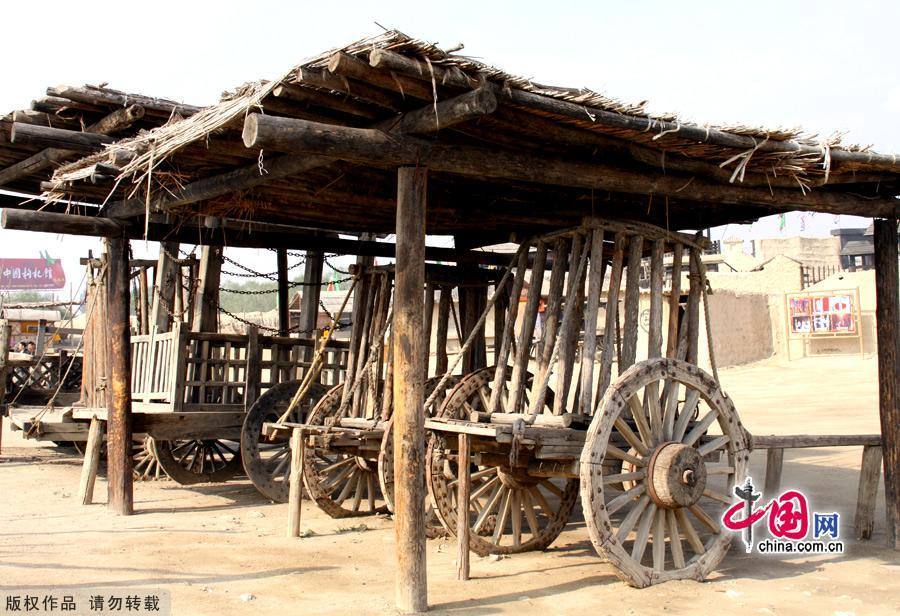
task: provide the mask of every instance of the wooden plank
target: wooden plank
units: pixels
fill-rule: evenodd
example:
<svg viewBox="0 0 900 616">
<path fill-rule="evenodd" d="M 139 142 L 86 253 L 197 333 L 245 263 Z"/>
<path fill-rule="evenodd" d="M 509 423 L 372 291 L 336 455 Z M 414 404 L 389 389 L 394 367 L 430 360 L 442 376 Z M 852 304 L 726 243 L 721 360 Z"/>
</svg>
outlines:
<svg viewBox="0 0 900 616">
<path fill-rule="evenodd" d="M 537 246 L 532 267 L 530 283 L 520 331 L 517 343 L 516 355 L 513 366 L 512 379 L 510 386 L 510 397 L 507 412 L 518 412 L 524 400 L 524 390 L 526 386 L 526 376 L 539 303 L 541 298 L 541 290 L 543 282 L 543 276 L 546 263 L 547 248 L 544 240 L 539 240 Z"/>
<path fill-rule="evenodd" d="M 463 581 L 468 580 L 470 575 L 469 523 L 469 504 L 471 488 L 470 465 L 470 435 L 461 433 L 458 440 L 459 444 L 458 461 L 457 526 L 457 578 Z"/>
<path fill-rule="evenodd" d="M 604 346 L 600 364 L 600 377 L 598 381 L 597 400 L 601 400 L 611 381 L 611 373 L 614 351 L 615 323 L 618 312 L 618 302 L 626 245 L 626 236 L 622 233 L 616 233 L 609 287 L 607 293 L 606 321 L 604 331 Z"/>
<path fill-rule="evenodd" d="M 566 296 L 563 321 L 560 334 L 560 345 L 556 389 L 553 412 L 556 416 L 562 414 L 568 403 L 568 394 L 572 381 L 574 370 L 576 346 L 580 328 L 577 324 L 581 322 L 583 315 L 585 275 L 577 276 L 585 249 L 583 235 L 579 233 L 573 237 L 568 270 Z"/>
<path fill-rule="evenodd" d="M 649 319 L 648 352 L 648 358 L 660 357 L 662 353 L 662 331 L 663 267 L 663 260 L 665 245 L 663 240 L 655 240 L 652 245 L 650 263 L 650 296 Z"/>
<path fill-rule="evenodd" d="M 506 319 L 493 379 L 489 404 L 490 412 L 499 412 L 502 399 L 502 393 L 506 385 L 506 376 L 508 368 L 507 362 L 515 333 L 515 326 L 520 302 L 519 300 L 524 283 L 524 278 L 527 270 L 528 258 L 528 246 L 526 242 L 524 249 L 520 245 L 520 253 L 517 262 L 515 275 L 510 293 L 510 304 Z"/>
<path fill-rule="evenodd" d="M 673 251 L 673 256 L 671 280 L 671 286 L 669 298 L 669 307 L 668 326 L 666 358 L 675 358 L 677 353 L 680 318 L 681 271 L 684 247 L 682 243 L 675 243 Z"/>
<path fill-rule="evenodd" d="M 857 505 L 855 520 L 856 535 L 858 540 L 870 539 L 874 531 L 876 502 L 882 462 L 882 446 L 865 446 L 863 450 L 858 488 Z"/>
<path fill-rule="evenodd" d="M 427 611 L 427 587 L 425 538 L 425 487 L 423 479 L 426 467 L 424 444 L 425 439 L 423 406 L 424 402 L 422 292 L 425 281 L 424 262 L 425 257 L 427 169 L 414 167 L 401 167 L 398 171 L 397 218 L 396 226 L 397 248 L 397 264 L 393 334 L 395 372 L 394 387 L 394 445 L 396 573 L 395 586 L 396 607 L 399 611 L 409 613 Z"/>
<path fill-rule="evenodd" d="M 290 331 L 289 294 L 287 256 L 287 250 L 279 247 L 276 251 L 277 291 L 277 303 L 278 325 L 279 335 L 285 336 L 289 335 Z"/>
<path fill-rule="evenodd" d="M 261 361 L 261 352 L 259 344 L 258 328 L 256 325 L 248 326 L 248 341 L 246 351 L 245 394 L 245 398 L 244 403 L 247 412 L 260 395 L 262 374 Z"/>
<path fill-rule="evenodd" d="M 897 217 L 874 221 L 876 311 L 876 329 L 878 353 L 879 387 L 879 403 L 885 477 L 885 492 L 888 546 L 900 551 L 900 283 L 898 273 L 898 256 Z"/>
<path fill-rule="evenodd" d="M 624 331 L 621 338 L 621 356 L 618 370 L 620 374 L 635 363 L 637 351 L 637 343 L 639 324 L 640 300 L 640 275 L 644 238 L 639 235 L 634 235 L 629 240 L 624 299 Z"/>
<path fill-rule="evenodd" d="M 753 435 L 751 442 L 751 449 L 766 449 L 781 448 L 779 449 L 847 446 L 878 446 L 881 442 L 881 435 L 874 434 L 872 435 Z"/>
<path fill-rule="evenodd" d="M 446 372 L 448 365 L 447 343 L 448 337 L 448 327 L 450 316 L 450 306 L 452 299 L 452 289 L 443 285 L 440 289 L 438 308 L 435 345 L 436 353 L 436 363 L 435 374 L 441 375 Z M 499 338 L 495 336 L 495 346 Z"/>
</svg>

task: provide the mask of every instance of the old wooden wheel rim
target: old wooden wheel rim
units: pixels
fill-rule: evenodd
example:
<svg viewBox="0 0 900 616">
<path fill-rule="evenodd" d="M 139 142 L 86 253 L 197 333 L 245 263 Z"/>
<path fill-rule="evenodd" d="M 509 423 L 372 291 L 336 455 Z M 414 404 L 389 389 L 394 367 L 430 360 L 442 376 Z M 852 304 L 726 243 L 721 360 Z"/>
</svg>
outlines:
<svg viewBox="0 0 900 616">
<path fill-rule="evenodd" d="M 731 501 L 730 494 L 735 478 L 746 475 L 749 456 L 744 432 L 733 404 L 708 374 L 691 364 L 677 360 L 659 358 L 638 363 L 628 370 L 608 389 L 591 424 L 580 463 L 582 504 L 591 539 L 597 551 L 611 561 L 619 577 L 634 587 L 642 587 L 672 579 L 704 579 L 723 558 L 733 536 L 721 528 L 721 510 Z M 611 473 L 610 459 L 626 461 L 621 473 Z M 628 452 L 610 443 L 623 441 L 631 446 Z"/>
<path fill-rule="evenodd" d="M 160 466 L 175 481 L 183 485 L 202 483 L 215 483 L 227 481 L 235 476 L 241 469 L 240 450 L 238 442 L 221 439 L 189 439 L 170 441 L 155 441 L 155 449 Z"/>
<path fill-rule="evenodd" d="M 488 465 L 480 465 L 471 471 L 471 493 L 468 511 L 470 518 L 470 549 L 480 555 L 505 554 L 544 549 L 556 539 L 569 519 L 577 497 L 578 480 L 555 480 L 527 476 L 519 471 Z M 429 466 L 427 479 L 436 514 L 446 529 L 455 536 L 457 525 L 457 485 L 458 471 L 456 454 L 444 432 L 431 435 L 426 456 Z M 471 411 L 486 411 L 494 372 L 492 367 L 479 370 L 463 377 L 450 393 L 438 413 L 443 417 L 468 418 Z M 552 409 L 552 396 L 548 394 L 547 403 Z"/>
<path fill-rule="evenodd" d="M 300 381 L 287 381 L 272 386 L 254 402 L 243 421 L 241 436 L 241 450 L 244 470 L 256 489 L 265 497 L 275 502 L 283 503 L 288 501 L 290 466 L 290 447 L 288 438 L 267 438 L 262 435 L 263 423 L 277 421 L 286 410 L 300 385 Z M 319 400 L 325 392 L 325 386 L 314 383 L 287 421 L 297 423 L 303 423 L 311 409 Z"/>
<path fill-rule="evenodd" d="M 386 510 L 377 475 L 377 462 L 323 447 L 306 446 L 304 450 L 304 484 L 309 495 L 324 512 L 335 518 L 369 515 Z M 344 384 L 340 384 L 333 387 L 324 395 L 311 412 L 306 423 L 313 426 L 325 426 L 327 420 L 334 417 L 339 410 Z"/>
</svg>

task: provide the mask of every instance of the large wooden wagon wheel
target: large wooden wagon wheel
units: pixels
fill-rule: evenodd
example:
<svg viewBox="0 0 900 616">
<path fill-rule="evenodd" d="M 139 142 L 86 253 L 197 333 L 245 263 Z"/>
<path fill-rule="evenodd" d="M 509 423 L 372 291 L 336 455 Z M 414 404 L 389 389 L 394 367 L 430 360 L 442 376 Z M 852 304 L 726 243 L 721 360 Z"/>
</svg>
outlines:
<svg viewBox="0 0 900 616">
<path fill-rule="evenodd" d="M 574 479 L 550 479 L 530 476 L 509 466 L 473 465 L 471 472 L 471 491 L 468 513 L 470 517 L 470 549 L 480 555 L 505 554 L 544 549 L 556 539 L 569 519 L 578 495 L 578 481 Z M 442 432 L 431 435 L 426 456 L 429 464 L 427 480 L 436 513 L 445 528 L 455 535 L 458 515 L 457 492 L 458 468 L 454 444 L 448 443 L 448 433 Z M 466 375 L 450 393 L 439 412 L 440 417 L 467 419 L 473 411 L 488 411 L 494 368 L 490 367 Z M 545 411 L 552 408 L 553 396 L 548 390 L 545 402 Z M 526 408 L 529 387 L 526 385 Z"/>
<path fill-rule="evenodd" d="M 155 448 L 159 464 L 169 477 L 181 485 L 188 485 L 202 483 L 215 483 L 227 481 L 241 471 L 241 464 L 239 443 L 222 439 L 186 439 L 188 440 L 156 441 Z"/>
<path fill-rule="evenodd" d="M 378 459 L 378 474 L 381 491 L 389 512 L 394 513 L 394 468 L 393 417 L 386 424 Z M 428 538 L 435 538 L 446 534 L 445 529 L 435 514 L 432 500 L 429 498 L 426 504 L 426 534 Z M 427 400 L 443 378 L 437 375 L 427 380 L 424 389 L 424 395 Z M 432 417 L 446 398 L 446 394 L 437 396 L 434 403 L 424 410 L 426 417 Z M 445 392 L 452 389 L 459 381 L 459 377 L 451 376 L 444 383 L 443 388 Z"/>
<path fill-rule="evenodd" d="M 326 447 L 308 445 L 304 450 L 304 482 L 308 495 L 313 498 L 321 509 L 334 518 L 368 515 L 386 510 L 378 484 L 376 460 L 345 453 Z M 331 388 L 321 399 L 309 415 L 305 423 L 314 426 L 325 426 L 335 419 L 340 407 L 344 384 L 338 384 Z"/>
<path fill-rule="evenodd" d="M 731 491 L 735 478 L 746 476 L 749 455 L 745 435 L 733 404 L 709 375 L 694 365 L 678 360 L 660 358 L 639 362 L 623 373 L 605 394 L 590 426 L 580 463 L 582 505 L 594 548 L 612 562 L 620 579 L 633 586 L 642 587 L 673 579 L 703 579 L 721 561 L 732 540 L 732 533 L 722 532 L 721 510 L 732 502 Z M 615 441 L 629 443 L 629 451 L 613 445 Z M 608 461 L 622 461 L 621 470 L 613 471 L 617 465 Z"/>
<path fill-rule="evenodd" d="M 288 437 L 266 437 L 262 435 L 263 423 L 278 421 L 286 410 L 301 384 L 301 381 L 287 381 L 272 386 L 253 403 L 246 416 L 242 428 L 240 444 L 244 470 L 256 489 L 265 497 L 275 502 L 283 503 L 288 501 L 290 466 L 290 445 Z M 285 421 L 303 424 L 309 412 L 325 393 L 326 386 L 313 382 L 304 398 Z"/>
</svg>

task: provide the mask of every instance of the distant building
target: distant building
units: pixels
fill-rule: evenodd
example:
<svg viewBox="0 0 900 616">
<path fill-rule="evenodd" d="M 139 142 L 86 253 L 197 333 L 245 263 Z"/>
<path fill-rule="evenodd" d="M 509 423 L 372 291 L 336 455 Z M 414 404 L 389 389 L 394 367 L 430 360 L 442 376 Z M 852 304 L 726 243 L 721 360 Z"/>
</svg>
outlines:
<svg viewBox="0 0 900 616">
<path fill-rule="evenodd" d="M 839 239 L 840 245 L 840 261 L 842 269 L 853 271 L 870 269 L 874 268 L 874 237 L 866 228 L 842 228 L 832 230 L 831 234 Z"/>
</svg>

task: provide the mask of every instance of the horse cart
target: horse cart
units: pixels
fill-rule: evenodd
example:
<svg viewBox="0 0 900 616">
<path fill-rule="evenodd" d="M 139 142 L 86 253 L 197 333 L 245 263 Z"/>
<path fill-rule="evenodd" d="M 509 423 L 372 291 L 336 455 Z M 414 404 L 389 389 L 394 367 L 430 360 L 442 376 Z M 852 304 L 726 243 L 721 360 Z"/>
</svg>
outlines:
<svg viewBox="0 0 900 616">
<path fill-rule="evenodd" d="M 700 257 L 705 240 L 646 225 L 591 219 L 579 227 L 522 244 L 511 281 L 511 295 L 520 293 L 529 267 L 531 282 L 523 308 L 512 301 L 501 338 L 496 341 L 496 364 L 461 376 L 426 427 L 429 431 L 427 483 L 438 519 L 461 542 L 461 553 L 508 554 L 547 548 L 557 537 L 572 516 L 578 497 L 594 548 L 614 565 L 620 578 L 636 588 L 680 578 L 702 579 L 721 561 L 732 535 L 721 531 L 721 509 L 731 502 L 732 485 L 745 477 L 749 455 L 747 438 L 734 406 L 713 377 L 697 365 L 701 306 L 705 306 L 705 272 Z M 644 259 L 649 260 L 649 322 L 644 344 L 639 344 L 640 269 Z M 546 306 L 535 359 L 529 359 L 528 346 L 535 333 L 544 277 L 548 269 Z M 664 293 L 664 254 L 672 255 L 671 287 Z M 618 309 L 623 278 L 625 283 L 623 309 Z M 682 272 L 686 272 L 689 283 L 682 294 Z"/>
<path fill-rule="evenodd" d="M 300 431 L 302 444 L 302 481 L 310 498 L 326 513 L 336 518 L 393 511 L 393 466 L 392 395 L 393 361 L 390 331 L 394 269 L 393 265 L 365 270 L 355 284 L 356 319 L 351 333 L 348 367 L 344 381 L 325 387 L 296 383 L 290 388 L 268 390 L 248 413 L 242 444 L 248 474 L 257 484 L 256 471 L 247 464 L 254 456 L 258 440 L 255 426 L 261 421 L 263 439 L 279 443 L 278 453 L 270 458 L 269 471 L 256 487 L 270 489 L 274 500 L 288 501 L 291 470 L 290 434 Z M 459 341 L 475 330 L 477 315 L 485 305 L 489 286 L 497 283 L 497 270 L 430 265 L 426 268 L 425 307 L 425 335 L 431 350 L 426 355 L 424 373 L 442 375 L 449 369 L 448 330 L 452 320 Z M 432 399 L 423 411 L 429 416 L 436 412 L 446 392 L 457 382 L 454 377 L 433 376 L 426 381 L 426 390 Z M 458 350 L 451 372 L 461 362 L 469 369 L 485 365 L 486 341 L 481 335 L 477 343 Z M 432 536 L 443 532 L 440 523 L 429 511 L 427 532 Z M 459 312 L 453 300 L 457 293 Z"/>
</svg>

